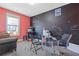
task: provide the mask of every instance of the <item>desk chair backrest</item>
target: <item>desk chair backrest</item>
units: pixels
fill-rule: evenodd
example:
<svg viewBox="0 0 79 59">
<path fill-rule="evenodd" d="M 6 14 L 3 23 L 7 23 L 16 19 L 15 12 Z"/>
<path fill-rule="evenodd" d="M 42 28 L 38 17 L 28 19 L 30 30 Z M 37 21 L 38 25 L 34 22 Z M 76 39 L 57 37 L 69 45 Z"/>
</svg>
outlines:
<svg viewBox="0 0 79 59">
<path fill-rule="evenodd" d="M 69 43 L 70 38 L 71 40 L 72 34 L 64 34 L 63 33 L 62 38 L 59 42 L 59 46 L 63 46 L 66 47 L 70 44 Z"/>
<path fill-rule="evenodd" d="M 68 40 L 67 41 L 69 42 L 72 36 L 72 34 L 70 34 Z"/>
</svg>

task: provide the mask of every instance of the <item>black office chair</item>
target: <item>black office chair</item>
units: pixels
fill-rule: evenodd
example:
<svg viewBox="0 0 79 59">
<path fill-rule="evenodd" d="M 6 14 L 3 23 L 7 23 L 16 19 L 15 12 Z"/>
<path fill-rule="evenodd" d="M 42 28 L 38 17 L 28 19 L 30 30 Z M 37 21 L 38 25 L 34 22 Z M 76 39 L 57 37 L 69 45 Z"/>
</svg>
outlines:
<svg viewBox="0 0 79 59">
<path fill-rule="evenodd" d="M 67 50 L 67 48 L 69 45 L 69 40 L 71 39 L 72 35 L 73 34 L 63 34 L 61 40 L 60 39 L 58 44 L 60 49 L 59 50 L 60 55 L 63 55 L 67 53 L 65 50 Z"/>
<path fill-rule="evenodd" d="M 37 51 L 42 48 L 42 46 L 41 39 L 42 39 L 41 35 L 36 32 L 35 31 L 35 35 L 33 35 L 31 46 L 30 50 L 31 49 L 35 49 L 34 50 L 37 55 Z"/>
<path fill-rule="evenodd" d="M 61 40 L 59 40 L 59 46 L 66 47 L 66 49 L 68 45 L 69 47 L 69 40 L 71 39 L 72 35 L 73 34 L 63 34 Z"/>
</svg>

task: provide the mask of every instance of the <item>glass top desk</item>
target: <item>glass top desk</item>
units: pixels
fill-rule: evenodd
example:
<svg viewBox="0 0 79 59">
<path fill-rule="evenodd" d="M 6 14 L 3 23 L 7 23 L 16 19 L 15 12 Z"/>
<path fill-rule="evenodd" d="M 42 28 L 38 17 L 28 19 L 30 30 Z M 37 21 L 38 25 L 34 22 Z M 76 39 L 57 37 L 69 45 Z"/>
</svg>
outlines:
<svg viewBox="0 0 79 59">
<path fill-rule="evenodd" d="M 54 37 L 50 37 L 52 38 L 46 38 L 46 40 L 45 44 L 42 45 L 42 46 L 45 51 L 47 56 L 58 55 L 59 55 L 59 52 L 58 45 L 59 47 L 58 43 L 59 45 L 59 40 L 58 40 Z"/>
</svg>

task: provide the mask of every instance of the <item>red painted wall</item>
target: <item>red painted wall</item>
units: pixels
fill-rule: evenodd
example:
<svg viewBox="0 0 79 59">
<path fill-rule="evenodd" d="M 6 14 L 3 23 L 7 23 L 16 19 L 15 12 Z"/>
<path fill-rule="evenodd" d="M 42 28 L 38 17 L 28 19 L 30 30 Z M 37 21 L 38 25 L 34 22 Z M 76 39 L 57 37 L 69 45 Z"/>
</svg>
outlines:
<svg viewBox="0 0 79 59">
<path fill-rule="evenodd" d="M 15 15 L 20 16 L 20 35 L 17 37 L 22 38 L 23 38 L 24 35 L 27 34 L 27 30 L 30 25 L 30 17 L 28 16 L 23 15 L 19 13 L 8 10 L 9 9 L 0 8 L 0 32 L 6 32 L 6 13 L 10 13 Z"/>
</svg>

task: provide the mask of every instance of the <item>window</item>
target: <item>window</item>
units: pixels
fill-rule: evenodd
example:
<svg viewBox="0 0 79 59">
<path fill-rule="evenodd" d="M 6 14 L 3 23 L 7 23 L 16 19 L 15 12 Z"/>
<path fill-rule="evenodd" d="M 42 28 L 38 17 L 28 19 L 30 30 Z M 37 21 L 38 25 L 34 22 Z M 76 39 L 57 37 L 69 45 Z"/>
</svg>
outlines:
<svg viewBox="0 0 79 59">
<path fill-rule="evenodd" d="M 56 10 L 55 8 L 55 16 L 61 16 L 61 8 L 57 8 Z"/>
<path fill-rule="evenodd" d="M 20 17 L 12 14 L 7 14 L 7 32 L 11 34 L 12 35 L 19 35 L 20 33 Z"/>
</svg>

